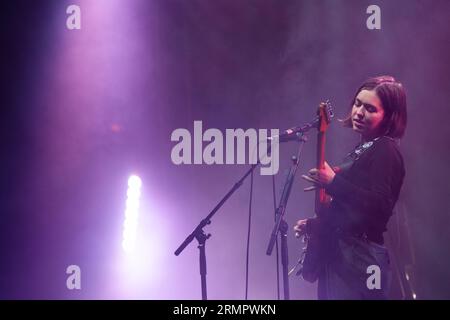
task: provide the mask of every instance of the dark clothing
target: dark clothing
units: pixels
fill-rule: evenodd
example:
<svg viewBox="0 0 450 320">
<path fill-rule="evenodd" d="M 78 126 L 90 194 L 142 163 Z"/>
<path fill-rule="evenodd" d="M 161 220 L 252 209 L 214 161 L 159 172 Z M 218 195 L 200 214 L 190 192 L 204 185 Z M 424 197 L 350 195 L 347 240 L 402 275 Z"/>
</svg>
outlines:
<svg viewBox="0 0 450 320">
<path fill-rule="evenodd" d="M 324 266 L 319 275 L 319 299 L 386 299 L 389 292 L 391 275 L 388 252 L 383 245 L 383 233 L 398 198 L 405 174 L 404 163 L 396 142 L 388 137 L 381 137 L 358 147 L 346 157 L 332 183 L 326 187 L 326 191 L 332 198 L 330 207 L 320 219 L 321 231 L 328 234 L 326 243 L 322 248 L 324 258 Z M 369 288 L 368 280 L 371 276 L 374 266 L 380 270 L 381 282 L 381 288 Z"/>
<path fill-rule="evenodd" d="M 323 268 L 318 279 L 318 298 L 321 300 L 383 300 L 388 299 L 392 274 L 390 266 L 389 255 L 387 249 L 383 246 L 370 241 L 353 236 L 343 235 L 336 236 L 331 244 L 333 249 L 328 252 L 332 255 Z"/>
<path fill-rule="evenodd" d="M 381 137 L 375 141 L 359 156 L 352 152 L 340 167 L 341 171 L 336 175 L 332 183 L 326 188 L 326 192 L 333 198 L 327 219 L 330 224 L 350 234 L 360 235 L 365 233 L 368 239 L 379 244 L 383 244 L 383 234 L 386 230 L 386 226 L 398 198 L 405 174 L 404 164 L 396 142 L 389 137 Z"/>
</svg>

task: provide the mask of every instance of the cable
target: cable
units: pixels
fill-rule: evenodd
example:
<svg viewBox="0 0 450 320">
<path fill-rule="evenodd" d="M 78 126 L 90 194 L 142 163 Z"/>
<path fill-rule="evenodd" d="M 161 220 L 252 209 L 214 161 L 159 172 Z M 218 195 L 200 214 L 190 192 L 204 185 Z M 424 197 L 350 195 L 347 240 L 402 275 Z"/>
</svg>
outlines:
<svg viewBox="0 0 450 320">
<path fill-rule="evenodd" d="M 251 226 L 252 206 L 253 186 L 253 171 L 251 172 L 250 191 L 249 203 L 248 224 L 247 242 L 246 255 L 246 275 L 245 296 L 245 300 L 248 300 L 248 290 L 249 270 L 249 260 L 250 242 Z"/>
<path fill-rule="evenodd" d="M 276 243 L 276 269 L 277 289 L 277 299 L 280 300 L 280 290 L 279 271 L 279 255 L 278 242 L 278 238 L 277 236 Z M 276 220 L 276 212 L 277 208 L 276 201 L 275 182 L 275 175 L 272 175 L 272 181 L 273 201 L 274 206 L 275 222 Z"/>
<path fill-rule="evenodd" d="M 249 260 L 250 244 L 251 224 L 252 208 L 253 186 L 253 171 L 251 172 L 250 191 L 249 201 L 248 222 L 247 240 L 246 255 L 246 264 L 245 287 L 245 300 L 248 300 L 248 292 L 249 270 Z M 278 237 L 276 240 L 276 257 L 277 279 L 277 290 L 278 300 L 280 299 L 279 276 L 279 258 L 278 241 Z M 272 173 L 273 183 L 273 189 L 274 209 L 276 215 L 276 207 L 275 184 L 275 179 Z M 260 140 L 254 147 L 251 153 L 251 159 L 255 158 L 254 157 L 254 153 L 262 140 Z M 267 157 L 267 152 L 263 158 Z M 259 159 L 260 162 L 263 159 Z"/>
</svg>

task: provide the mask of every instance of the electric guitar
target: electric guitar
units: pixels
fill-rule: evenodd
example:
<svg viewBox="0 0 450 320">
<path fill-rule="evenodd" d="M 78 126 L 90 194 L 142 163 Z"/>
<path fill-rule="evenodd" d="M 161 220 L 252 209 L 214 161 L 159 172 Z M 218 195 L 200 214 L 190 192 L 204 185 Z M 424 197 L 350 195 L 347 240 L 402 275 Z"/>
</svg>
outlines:
<svg viewBox="0 0 450 320">
<path fill-rule="evenodd" d="M 307 225 L 307 232 L 304 238 L 305 246 L 301 263 L 301 268 L 299 272 L 307 282 L 315 282 L 318 278 L 322 265 L 321 249 L 322 245 L 322 233 L 310 227 L 309 231 Z M 327 101 L 320 104 L 317 112 L 318 118 L 317 127 L 318 131 L 317 136 L 317 147 L 316 164 L 318 169 L 323 169 L 325 161 L 325 152 L 326 132 L 333 115 L 331 104 Z M 317 188 L 315 194 L 315 211 L 317 226 L 320 230 L 320 220 L 329 205 L 329 198 L 326 194 L 324 188 Z"/>
</svg>

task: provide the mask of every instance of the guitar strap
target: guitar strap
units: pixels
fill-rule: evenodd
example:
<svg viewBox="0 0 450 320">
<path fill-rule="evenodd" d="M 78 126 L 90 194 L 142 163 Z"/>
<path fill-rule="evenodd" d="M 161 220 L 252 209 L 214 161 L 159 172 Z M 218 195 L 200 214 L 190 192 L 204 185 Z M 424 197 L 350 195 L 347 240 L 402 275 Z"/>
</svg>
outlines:
<svg viewBox="0 0 450 320">
<path fill-rule="evenodd" d="M 359 160 L 362 155 L 373 146 L 375 142 L 381 138 L 382 137 L 379 137 L 367 142 L 359 144 L 354 150 L 348 153 L 344 159 L 343 163 L 337 167 L 336 168 L 338 172 L 348 170 L 355 162 Z M 393 138 L 387 137 L 388 138 L 392 139 Z"/>
</svg>

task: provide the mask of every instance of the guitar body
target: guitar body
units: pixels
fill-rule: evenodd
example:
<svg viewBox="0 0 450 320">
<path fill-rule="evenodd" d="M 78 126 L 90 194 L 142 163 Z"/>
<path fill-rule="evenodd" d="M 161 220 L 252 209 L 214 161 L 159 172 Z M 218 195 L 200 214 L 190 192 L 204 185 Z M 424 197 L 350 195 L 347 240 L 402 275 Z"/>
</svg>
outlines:
<svg viewBox="0 0 450 320">
<path fill-rule="evenodd" d="M 324 264 L 321 255 L 322 251 L 320 237 L 316 234 L 312 234 L 306 237 L 305 241 L 307 245 L 305 249 L 304 256 L 302 263 L 301 273 L 303 278 L 307 281 L 313 283 L 317 280 Z"/>
<path fill-rule="evenodd" d="M 323 188 L 316 189 L 315 200 L 315 209 L 316 217 L 313 222 L 308 223 L 306 228 L 307 232 L 304 239 L 306 246 L 302 262 L 301 274 L 306 281 L 313 282 L 317 280 L 324 265 L 324 259 L 323 254 L 326 243 L 327 233 L 321 221 L 327 208 L 329 204 L 328 198 Z M 324 168 L 325 158 L 325 135 L 330 121 L 332 117 L 331 105 L 328 103 L 321 103 L 318 110 L 318 118 L 317 155 L 317 160 L 316 164 L 318 169 Z"/>
</svg>

